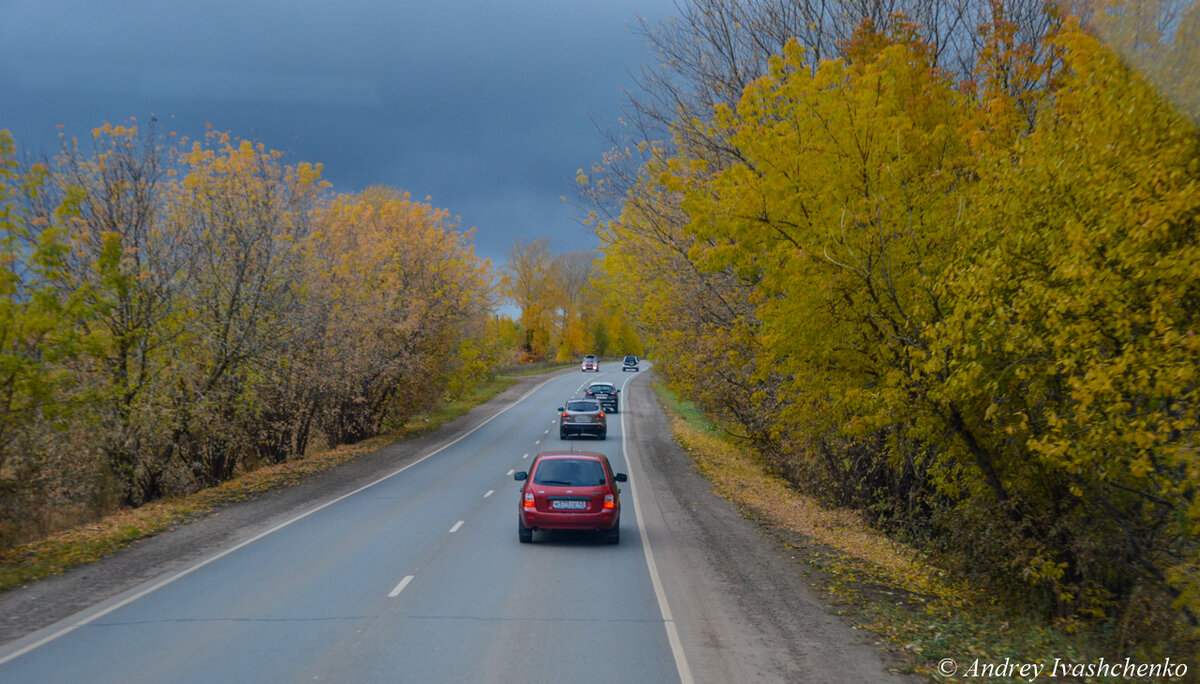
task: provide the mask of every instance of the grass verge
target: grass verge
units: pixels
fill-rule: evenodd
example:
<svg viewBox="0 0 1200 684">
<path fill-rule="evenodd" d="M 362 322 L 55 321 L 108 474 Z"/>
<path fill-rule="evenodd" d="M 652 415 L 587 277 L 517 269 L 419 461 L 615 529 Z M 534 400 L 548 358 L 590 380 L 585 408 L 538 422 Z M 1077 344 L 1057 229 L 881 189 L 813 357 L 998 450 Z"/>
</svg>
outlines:
<svg viewBox="0 0 1200 684">
<path fill-rule="evenodd" d="M 814 571 L 815 586 L 826 595 L 835 611 L 878 636 L 878 643 L 898 658 L 898 671 L 920 675 L 930 681 L 1011 682 L 1024 681 L 1018 673 L 1002 669 L 1007 664 L 1041 664 L 1043 682 L 1142 681 L 1135 678 L 1076 676 L 1078 665 L 1114 663 L 1114 654 L 1104 650 L 1115 641 L 1112 634 L 1092 632 L 1078 624 L 1048 624 L 1044 618 L 1025 614 L 960 581 L 921 559 L 915 550 L 891 540 L 852 511 L 826 509 L 794 489 L 782 478 L 768 473 L 751 452 L 723 433 L 689 402 L 679 400 L 659 381 L 652 386 L 670 419 L 674 437 L 719 494 L 766 528 Z M 1163 653 L 1163 649 L 1134 653 L 1132 663 L 1194 662 L 1191 646 L 1180 642 L 1178 654 Z M 1058 676 L 1049 676 L 1057 661 Z M 1188 671 L 1187 681 L 1193 681 L 1196 673 Z M 1164 677 L 1144 681 L 1170 681 Z"/>
<path fill-rule="evenodd" d="M 445 403 L 396 427 L 387 434 L 351 445 L 345 445 L 282 464 L 261 467 L 222 484 L 187 496 L 160 500 L 135 509 L 120 511 L 88 524 L 0 552 L 0 592 L 12 589 L 27 582 L 57 574 L 73 567 L 95 561 L 134 541 L 163 532 L 196 519 L 218 508 L 241 501 L 268 490 L 297 484 L 307 477 L 340 465 L 395 441 L 430 433 L 451 420 L 484 403 L 517 382 L 512 376 L 494 378 L 462 398 Z"/>
</svg>

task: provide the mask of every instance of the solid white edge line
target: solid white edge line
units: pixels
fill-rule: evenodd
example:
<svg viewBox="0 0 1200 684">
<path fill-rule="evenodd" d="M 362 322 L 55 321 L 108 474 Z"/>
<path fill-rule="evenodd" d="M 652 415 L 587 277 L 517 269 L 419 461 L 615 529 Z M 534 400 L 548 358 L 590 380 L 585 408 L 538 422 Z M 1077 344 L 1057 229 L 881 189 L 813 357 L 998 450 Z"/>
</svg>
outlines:
<svg viewBox="0 0 1200 684">
<path fill-rule="evenodd" d="M 393 598 L 399 595 L 415 577 L 410 575 L 404 577 L 400 582 L 388 595 L 389 598 Z"/>
<path fill-rule="evenodd" d="M 620 417 L 622 436 L 622 452 L 625 458 L 627 468 L 631 471 L 629 481 L 630 493 L 634 500 L 636 521 L 653 587 L 663 620 L 681 684 L 693 684 L 694 680 L 680 640 L 677 626 L 673 618 L 657 567 L 643 519 L 640 513 L 642 506 L 638 496 L 636 482 L 638 478 L 634 476 L 633 467 L 627 448 L 627 434 L 624 418 L 626 414 L 621 412 Z M 629 381 L 622 384 L 623 390 Z"/>
<path fill-rule="evenodd" d="M 0 659 L 0 665 L 7 663 L 119 609 L 247 546 L 341 501 L 377 485 L 417 465 L 463 440 L 530 396 L 557 377 L 551 377 L 540 383 L 499 411 L 456 439 L 385 476 L 298 515 L 235 545 L 126 598 L 113 605 L 63 628 Z"/>
<path fill-rule="evenodd" d="M 463 525 L 465 521 L 459 520 L 449 531 L 450 534 L 457 532 Z"/>
</svg>

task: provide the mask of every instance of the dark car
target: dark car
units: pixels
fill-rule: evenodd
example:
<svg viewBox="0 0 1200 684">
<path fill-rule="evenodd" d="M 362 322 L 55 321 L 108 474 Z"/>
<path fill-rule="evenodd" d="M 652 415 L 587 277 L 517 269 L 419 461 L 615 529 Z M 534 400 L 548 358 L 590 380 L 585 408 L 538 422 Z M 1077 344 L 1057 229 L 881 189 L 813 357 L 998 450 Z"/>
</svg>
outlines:
<svg viewBox="0 0 1200 684">
<path fill-rule="evenodd" d="M 559 407 L 560 417 L 560 439 L 565 439 L 572 435 L 592 435 L 606 440 L 607 428 L 606 418 L 603 407 L 598 400 L 591 398 L 570 399 L 564 407 Z"/>
<path fill-rule="evenodd" d="M 520 494 L 518 528 L 520 543 L 532 543 L 534 530 L 599 530 L 609 544 L 619 543 L 621 509 L 618 483 L 628 481 L 625 473 L 614 473 L 605 455 L 591 452 L 550 451 L 537 454 L 528 470 L 514 473 L 514 479 L 523 483 Z"/>
<path fill-rule="evenodd" d="M 623 360 L 622 365 L 622 371 L 631 370 L 638 372 L 639 370 L 639 358 L 635 355 L 626 355 Z"/>
<path fill-rule="evenodd" d="M 581 371 L 586 372 L 590 370 L 591 371 L 599 372 L 599 367 L 598 358 L 594 355 L 586 355 L 581 362 Z"/>
<path fill-rule="evenodd" d="M 588 387 L 585 393 L 587 397 L 596 399 L 604 409 L 614 413 L 618 413 L 618 397 L 619 391 L 612 383 L 602 382 L 593 382 Z"/>
</svg>

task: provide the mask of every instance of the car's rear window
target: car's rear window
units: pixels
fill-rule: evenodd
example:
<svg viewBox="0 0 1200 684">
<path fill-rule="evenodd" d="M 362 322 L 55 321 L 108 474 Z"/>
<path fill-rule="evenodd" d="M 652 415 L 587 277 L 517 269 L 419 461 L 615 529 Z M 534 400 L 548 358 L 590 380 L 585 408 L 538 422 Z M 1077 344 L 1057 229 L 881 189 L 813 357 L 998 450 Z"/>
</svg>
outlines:
<svg viewBox="0 0 1200 684">
<path fill-rule="evenodd" d="M 588 388 L 594 392 L 606 392 L 610 393 L 615 390 L 614 386 L 610 385 L 593 385 Z"/>
<path fill-rule="evenodd" d="M 570 411 L 587 412 L 598 411 L 599 407 L 597 403 L 590 401 L 573 401 L 568 403 L 567 409 Z"/>
<path fill-rule="evenodd" d="M 627 356 L 623 359 L 625 363 L 637 363 L 637 357 L 635 356 Z"/>
<path fill-rule="evenodd" d="M 537 467 L 534 477 L 534 484 L 566 486 L 592 486 L 605 484 L 606 480 L 603 468 L 600 462 L 593 460 L 559 459 L 548 459 L 542 461 Z"/>
</svg>

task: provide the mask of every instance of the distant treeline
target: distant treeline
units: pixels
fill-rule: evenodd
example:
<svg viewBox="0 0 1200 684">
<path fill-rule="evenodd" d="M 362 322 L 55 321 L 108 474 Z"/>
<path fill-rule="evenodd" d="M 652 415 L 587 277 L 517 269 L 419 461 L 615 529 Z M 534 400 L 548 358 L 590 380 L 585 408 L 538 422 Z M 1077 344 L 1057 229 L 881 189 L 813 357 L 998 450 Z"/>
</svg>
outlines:
<svg viewBox="0 0 1200 684">
<path fill-rule="evenodd" d="M 445 212 L 384 187 L 335 197 L 314 164 L 287 165 L 280 153 L 213 131 L 193 142 L 132 125 L 98 127 L 83 145 L 67 137 L 55 157 L 34 162 L 18 154 L 7 131 L 0 136 L 0 548 L 109 510 L 219 483 L 245 470 L 302 456 L 312 445 L 336 445 L 363 439 L 473 385 L 501 359 L 515 358 L 512 340 L 495 335 L 496 276 Z"/>
<path fill-rule="evenodd" d="M 1118 644 L 1134 631 L 1147 640 L 1200 618 L 1200 460 L 1196 451 L 1200 412 L 1200 144 L 1194 119 L 1200 74 L 1200 10 L 1192 3 L 895 2 L 834 4 L 845 12 L 825 14 L 826 3 L 689 0 L 679 21 L 645 29 L 662 56 L 633 105 L 636 139 L 583 180 L 594 200 L 613 292 L 628 305 L 671 385 L 756 445 L 765 461 L 805 491 L 864 513 L 952 566 L 1066 620 L 1110 620 Z M 1129 64 L 1146 65 L 1158 88 Z"/>
</svg>

